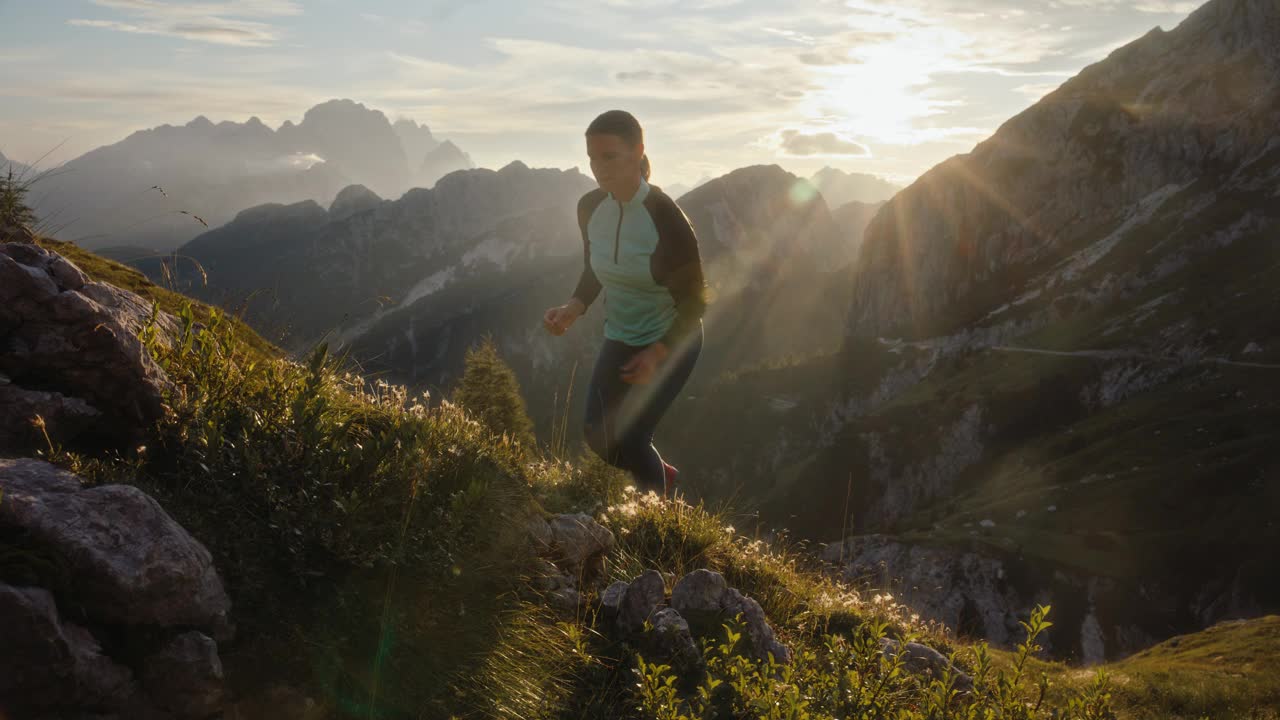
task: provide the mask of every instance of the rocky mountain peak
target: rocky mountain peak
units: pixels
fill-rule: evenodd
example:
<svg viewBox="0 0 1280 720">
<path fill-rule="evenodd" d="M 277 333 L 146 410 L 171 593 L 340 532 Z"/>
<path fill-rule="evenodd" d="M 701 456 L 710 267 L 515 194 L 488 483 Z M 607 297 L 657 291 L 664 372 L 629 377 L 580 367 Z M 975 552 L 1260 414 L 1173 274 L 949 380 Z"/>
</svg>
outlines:
<svg viewBox="0 0 1280 720">
<path fill-rule="evenodd" d="M 378 195 L 362 185 L 357 184 L 346 187 L 338 193 L 330 207 L 329 212 L 331 221 L 336 221 L 378 206 L 384 201 Z"/>
<path fill-rule="evenodd" d="M 859 261 L 849 332 L 870 337 L 888 332 L 914 335 L 947 332 L 968 324 L 1052 279 L 1044 271 L 1091 241 L 1105 240 L 1090 265 L 1169 202 L 1189 203 L 1187 219 L 1194 215 L 1196 204 L 1180 192 L 1201 179 L 1238 177 L 1237 171 L 1258 161 L 1273 166 L 1274 129 L 1280 121 L 1280 5 L 1272 0 L 1213 0 L 1171 31 L 1153 31 L 1093 65 L 1008 122 L 971 152 L 939 164 L 891 201 L 892 212 L 880 212 L 870 225 Z"/>
</svg>

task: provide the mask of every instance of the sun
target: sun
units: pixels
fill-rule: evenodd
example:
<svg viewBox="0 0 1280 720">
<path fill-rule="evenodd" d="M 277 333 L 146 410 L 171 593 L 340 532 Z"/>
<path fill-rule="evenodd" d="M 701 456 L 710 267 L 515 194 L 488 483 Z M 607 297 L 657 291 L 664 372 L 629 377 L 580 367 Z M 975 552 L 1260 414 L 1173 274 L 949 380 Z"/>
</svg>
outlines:
<svg viewBox="0 0 1280 720">
<path fill-rule="evenodd" d="M 930 36 L 899 36 L 887 42 L 850 49 L 848 63 L 817 68 L 819 90 L 807 98 L 802 109 L 814 123 L 837 130 L 847 135 L 887 144 L 901 145 L 918 144 L 932 135 L 919 121 L 942 113 L 959 102 L 937 98 L 930 90 L 931 76 L 946 65 L 946 47 L 930 42 Z"/>
</svg>

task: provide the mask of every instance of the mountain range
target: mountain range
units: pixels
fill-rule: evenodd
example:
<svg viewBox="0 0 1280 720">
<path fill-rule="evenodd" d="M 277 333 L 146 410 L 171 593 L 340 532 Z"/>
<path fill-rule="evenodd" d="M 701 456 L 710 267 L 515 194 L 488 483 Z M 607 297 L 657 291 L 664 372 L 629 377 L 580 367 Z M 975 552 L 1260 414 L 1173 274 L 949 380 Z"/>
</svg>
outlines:
<svg viewBox="0 0 1280 720">
<path fill-rule="evenodd" d="M 242 210 L 268 202 L 289 204 L 306 200 L 329 202 L 343 187 L 360 183 L 387 197 L 397 197 L 412 187 L 428 187 L 450 171 L 474 167 L 469 157 L 452 143 L 436 139 L 427 127 L 405 119 L 392 124 L 383 113 L 350 100 L 331 100 L 309 109 L 298 124 L 287 120 L 275 131 L 254 117 L 243 123 L 226 121 L 215 124 L 202 115 L 182 126 L 166 125 L 136 132 L 120 142 L 91 151 L 58 168 L 58 172 L 41 181 L 35 211 L 59 229 L 58 236 L 90 248 L 126 246 L 169 251 L 205 231 L 230 221 Z"/>
</svg>

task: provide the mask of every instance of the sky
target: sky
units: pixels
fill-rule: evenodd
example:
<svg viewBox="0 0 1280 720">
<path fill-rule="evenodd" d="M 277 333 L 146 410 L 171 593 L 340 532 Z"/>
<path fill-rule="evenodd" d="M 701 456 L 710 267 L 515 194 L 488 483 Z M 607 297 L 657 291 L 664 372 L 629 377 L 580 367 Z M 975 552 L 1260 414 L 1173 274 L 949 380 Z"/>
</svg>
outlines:
<svg viewBox="0 0 1280 720">
<path fill-rule="evenodd" d="M 877 175 L 904 184 L 953 154 L 966 152 L 1005 121 L 1084 68 L 1157 26 L 1170 30 L 1200 3 L 1161 0 L 520 0 L 0 0 L 0 154 L 48 167 L 151 126 L 186 123 L 198 115 L 241 123 L 254 115 L 273 128 L 327 99 L 349 98 L 388 115 L 414 119 L 463 148 L 480 167 L 498 168 L 517 158 L 533 167 L 587 168 L 583 132 L 594 115 L 612 108 L 628 109 L 641 121 L 656 182 L 688 184 L 747 165 L 776 163 L 804 177 L 825 166 Z"/>
</svg>

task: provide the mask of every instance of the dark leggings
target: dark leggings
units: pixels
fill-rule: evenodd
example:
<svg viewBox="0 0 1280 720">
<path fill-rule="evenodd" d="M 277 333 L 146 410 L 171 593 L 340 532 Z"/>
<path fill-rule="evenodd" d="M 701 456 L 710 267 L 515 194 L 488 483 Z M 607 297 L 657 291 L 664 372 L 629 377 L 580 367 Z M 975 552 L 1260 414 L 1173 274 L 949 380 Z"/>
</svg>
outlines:
<svg viewBox="0 0 1280 720">
<path fill-rule="evenodd" d="M 621 379 L 621 367 L 641 348 L 606 338 L 596 362 L 588 389 L 584 432 L 591 449 L 608 463 L 631 473 L 639 491 L 655 490 L 660 496 L 664 489 L 663 460 L 652 443 L 655 428 L 686 382 L 700 354 L 703 338 L 699 327 L 678 351 L 673 351 L 659 366 L 653 378 L 646 384 L 628 384 Z"/>
</svg>

